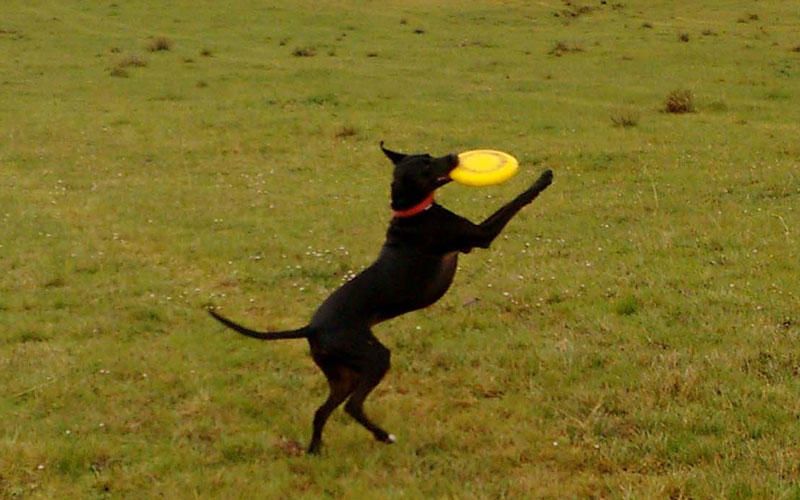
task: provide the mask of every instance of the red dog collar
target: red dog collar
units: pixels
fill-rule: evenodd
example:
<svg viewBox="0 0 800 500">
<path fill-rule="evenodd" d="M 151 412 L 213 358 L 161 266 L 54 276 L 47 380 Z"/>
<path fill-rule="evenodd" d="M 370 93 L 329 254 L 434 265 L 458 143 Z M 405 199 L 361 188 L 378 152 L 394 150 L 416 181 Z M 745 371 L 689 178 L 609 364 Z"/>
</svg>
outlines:
<svg viewBox="0 0 800 500">
<path fill-rule="evenodd" d="M 428 196 L 419 203 L 407 209 L 403 210 L 394 210 L 392 215 L 396 218 L 404 218 L 411 217 L 420 213 L 428 209 L 433 205 L 434 201 L 434 193 L 430 193 Z"/>
</svg>

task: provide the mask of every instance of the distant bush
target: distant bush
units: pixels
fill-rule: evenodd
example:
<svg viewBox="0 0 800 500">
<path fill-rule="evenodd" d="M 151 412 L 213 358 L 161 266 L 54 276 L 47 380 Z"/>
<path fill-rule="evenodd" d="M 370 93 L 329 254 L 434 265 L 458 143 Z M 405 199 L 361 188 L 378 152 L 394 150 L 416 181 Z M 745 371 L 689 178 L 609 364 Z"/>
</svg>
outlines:
<svg viewBox="0 0 800 500">
<path fill-rule="evenodd" d="M 147 46 L 147 50 L 151 52 L 166 51 L 171 50 L 173 43 L 171 40 L 162 36 L 154 38 L 149 42 Z"/>
<path fill-rule="evenodd" d="M 694 98 L 693 94 L 690 90 L 682 89 L 677 89 L 669 93 L 665 101 L 665 112 L 676 114 L 690 113 L 695 111 Z"/>
</svg>

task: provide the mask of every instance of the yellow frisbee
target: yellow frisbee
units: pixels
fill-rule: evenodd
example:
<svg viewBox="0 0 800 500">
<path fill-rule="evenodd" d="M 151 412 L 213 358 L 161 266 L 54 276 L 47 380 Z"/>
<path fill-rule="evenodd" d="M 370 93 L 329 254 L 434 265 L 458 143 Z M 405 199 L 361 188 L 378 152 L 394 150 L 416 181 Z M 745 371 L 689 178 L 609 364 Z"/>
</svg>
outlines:
<svg viewBox="0 0 800 500">
<path fill-rule="evenodd" d="M 463 152 L 458 155 L 459 165 L 450 173 L 450 177 L 458 183 L 470 186 L 487 186 L 502 183 L 514 175 L 518 169 L 518 161 L 512 155 L 499 151 L 482 149 Z"/>
</svg>

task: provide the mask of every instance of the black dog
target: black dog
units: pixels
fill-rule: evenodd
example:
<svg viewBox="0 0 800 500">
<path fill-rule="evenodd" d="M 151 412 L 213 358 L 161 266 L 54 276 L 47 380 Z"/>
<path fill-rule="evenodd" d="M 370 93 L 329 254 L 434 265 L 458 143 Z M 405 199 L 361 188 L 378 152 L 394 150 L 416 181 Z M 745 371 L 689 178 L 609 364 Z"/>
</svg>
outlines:
<svg viewBox="0 0 800 500">
<path fill-rule="evenodd" d="M 225 325 L 247 336 L 265 340 L 307 338 L 314 361 L 324 373 L 330 386 L 330 394 L 314 415 L 312 436 L 308 449 L 309 453 L 319 453 L 323 427 L 332 411 L 346 400 L 345 410 L 380 441 L 391 444 L 396 438 L 368 419 L 363 410 L 364 399 L 378 384 L 390 367 L 390 352 L 370 331 L 373 325 L 411 311 L 426 307 L 437 301 L 450 287 L 456 270 L 458 252 L 468 253 L 475 247 L 487 248 L 516 213 L 535 199 L 552 181 L 552 172 L 548 170 L 529 188 L 477 226 L 432 201 L 434 190 L 451 181 L 449 174 L 459 163 L 456 155 L 434 158 L 426 154 L 405 155 L 385 149 L 381 143 L 382 150 L 394 164 L 393 181 L 391 187 L 391 206 L 395 214 L 388 228 L 386 240 L 376 261 L 357 276 L 332 293 L 317 310 L 308 325 L 297 330 L 278 332 L 257 332 L 237 324 L 210 310 L 211 315 Z"/>
</svg>

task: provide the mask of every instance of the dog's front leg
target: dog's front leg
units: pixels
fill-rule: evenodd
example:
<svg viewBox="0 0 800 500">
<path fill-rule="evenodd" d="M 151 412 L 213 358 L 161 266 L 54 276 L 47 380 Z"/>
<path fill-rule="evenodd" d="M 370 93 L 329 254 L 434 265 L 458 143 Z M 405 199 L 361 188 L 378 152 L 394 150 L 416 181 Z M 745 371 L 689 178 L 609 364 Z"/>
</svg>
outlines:
<svg viewBox="0 0 800 500">
<path fill-rule="evenodd" d="M 548 169 L 532 184 L 530 188 L 502 207 L 484 221 L 474 227 L 471 244 L 469 246 L 473 247 L 488 248 L 491 243 L 500 233 L 511 219 L 523 208 L 529 204 L 544 190 L 552 183 L 553 175 L 552 171 Z"/>
</svg>

